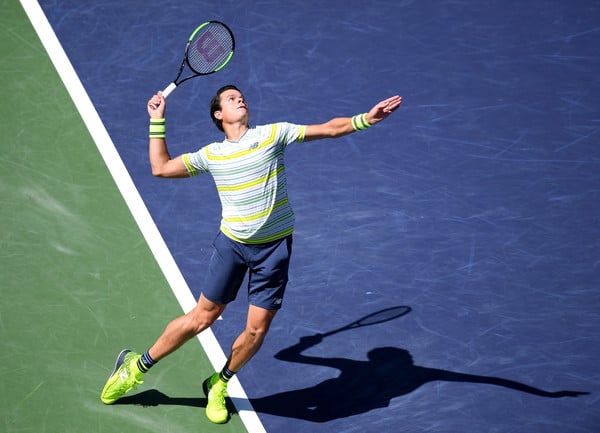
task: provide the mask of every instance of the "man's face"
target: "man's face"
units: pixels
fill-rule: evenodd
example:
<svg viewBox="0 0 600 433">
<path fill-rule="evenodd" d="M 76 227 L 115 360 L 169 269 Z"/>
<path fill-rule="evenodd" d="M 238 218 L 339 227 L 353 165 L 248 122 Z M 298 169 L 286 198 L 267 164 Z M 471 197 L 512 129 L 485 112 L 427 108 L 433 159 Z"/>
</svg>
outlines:
<svg viewBox="0 0 600 433">
<path fill-rule="evenodd" d="M 244 120 L 246 124 L 249 116 L 249 111 L 242 93 L 234 89 L 230 89 L 223 92 L 220 96 L 220 100 L 221 110 L 216 112 L 214 115 L 225 123 L 236 123 Z"/>
</svg>

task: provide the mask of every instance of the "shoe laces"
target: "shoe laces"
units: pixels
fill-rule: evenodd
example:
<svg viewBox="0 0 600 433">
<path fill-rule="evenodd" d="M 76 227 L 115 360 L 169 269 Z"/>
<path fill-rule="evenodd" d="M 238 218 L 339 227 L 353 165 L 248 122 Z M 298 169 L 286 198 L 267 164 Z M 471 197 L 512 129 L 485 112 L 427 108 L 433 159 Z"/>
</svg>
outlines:
<svg viewBox="0 0 600 433">
<path fill-rule="evenodd" d="M 216 382 L 211 388 L 210 392 L 212 399 L 218 399 L 222 401 L 224 403 L 225 398 L 228 396 L 227 391 L 226 385 L 221 381 Z"/>
<path fill-rule="evenodd" d="M 124 389 L 126 393 L 129 389 L 136 389 L 137 385 L 144 384 L 140 377 L 143 377 L 143 373 L 140 372 L 138 376 L 135 368 L 130 365 L 126 367 L 122 370 L 126 373 L 125 377 L 121 376 L 121 389 Z"/>
</svg>

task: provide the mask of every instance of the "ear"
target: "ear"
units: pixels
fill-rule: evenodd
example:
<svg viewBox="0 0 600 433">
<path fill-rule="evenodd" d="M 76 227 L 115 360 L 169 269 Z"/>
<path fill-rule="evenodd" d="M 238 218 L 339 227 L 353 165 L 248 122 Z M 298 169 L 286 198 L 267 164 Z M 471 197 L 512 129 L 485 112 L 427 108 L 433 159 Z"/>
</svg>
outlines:
<svg viewBox="0 0 600 433">
<path fill-rule="evenodd" d="M 219 120 L 222 120 L 222 112 L 220 110 L 213 112 L 214 117 Z"/>
</svg>

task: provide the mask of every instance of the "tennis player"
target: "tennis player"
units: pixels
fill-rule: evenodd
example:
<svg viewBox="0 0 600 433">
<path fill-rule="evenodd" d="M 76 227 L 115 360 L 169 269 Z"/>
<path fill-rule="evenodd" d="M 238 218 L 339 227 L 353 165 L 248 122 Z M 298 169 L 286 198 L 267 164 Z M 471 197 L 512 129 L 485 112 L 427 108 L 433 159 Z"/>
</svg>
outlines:
<svg viewBox="0 0 600 433">
<path fill-rule="evenodd" d="M 225 423 L 230 418 L 225 402 L 228 381 L 252 358 L 261 346 L 276 313 L 281 308 L 288 277 L 294 226 L 294 214 L 288 200 L 283 154 L 288 144 L 342 136 L 365 129 L 385 119 L 401 105 L 402 99 L 397 95 L 381 101 L 367 112 L 350 117 L 335 118 L 321 124 L 305 125 L 282 123 L 254 126 L 249 125 L 249 108 L 241 91 L 232 84 L 218 90 L 210 105 L 210 115 L 217 128 L 225 133 L 225 140 L 206 145 L 197 151 L 171 158 L 166 145 L 165 114 L 166 103 L 161 91 L 151 97 L 147 106 L 150 118 L 149 137 L 149 155 L 153 176 L 169 178 L 185 178 L 207 173 L 213 176 L 222 206 L 222 217 L 219 231 L 213 243 L 214 249 L 200 297 L 194 309 L 170 322 L 162 334 L 144 354 L 136 353 L 127 349 L 120 352 L 112 372 L 101 394 L 102 403 L 112 404 L 142 381 L 142 377 L 152 366 L 211 325 L 235 298 L 246 274 L 248 274 L 248 308 L 246 328 L 235 340 L 223 369 L 205 380 L 202 386 L 208 398 L 206 416 L 214 423 Z"/>
</svg>

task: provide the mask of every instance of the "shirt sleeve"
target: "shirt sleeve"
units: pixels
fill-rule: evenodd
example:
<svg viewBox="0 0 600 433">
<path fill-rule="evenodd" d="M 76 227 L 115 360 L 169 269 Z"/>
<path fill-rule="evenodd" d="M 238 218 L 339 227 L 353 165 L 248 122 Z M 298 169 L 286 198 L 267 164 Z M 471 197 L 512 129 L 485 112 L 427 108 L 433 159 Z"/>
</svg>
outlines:
<svg viewBox="0 0 600 433">
<path fill-rule="evenodd" d="M 303 142 L 304 139 L 306 126 L 304 125 L 299 125 L 286 122 L 282 122 L 277 124 L 278 128 L 278 133 L 280 134 L 281 140 L 285 146 L 293 142 Z"/>
<path fill-rule="evenodd" d="M 189 153 L 183 154 L 183 161 L 191 177 L 204 173 L 208 172 L 208 166 L 206 158 L 206 146 L 197 151 Z"/>
</svg>

